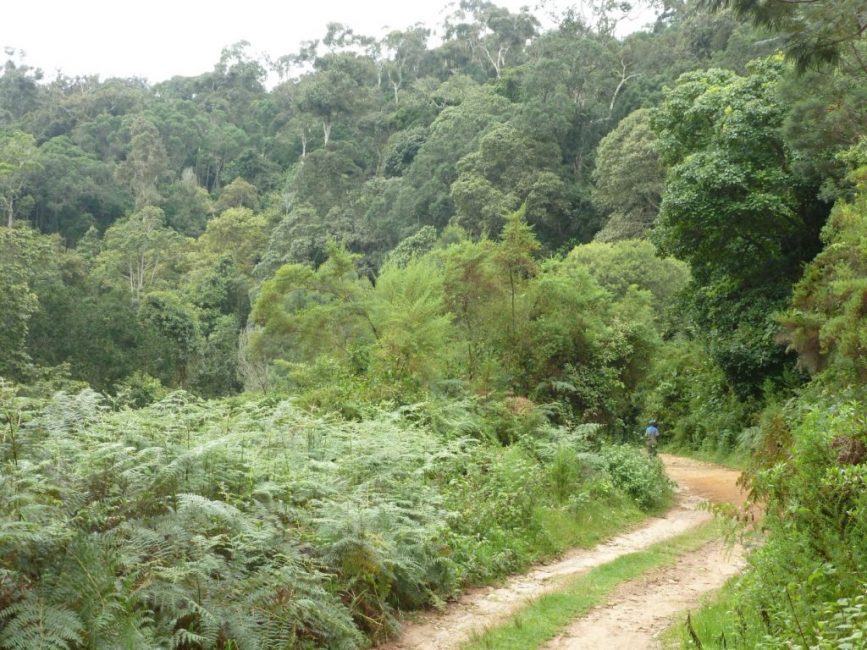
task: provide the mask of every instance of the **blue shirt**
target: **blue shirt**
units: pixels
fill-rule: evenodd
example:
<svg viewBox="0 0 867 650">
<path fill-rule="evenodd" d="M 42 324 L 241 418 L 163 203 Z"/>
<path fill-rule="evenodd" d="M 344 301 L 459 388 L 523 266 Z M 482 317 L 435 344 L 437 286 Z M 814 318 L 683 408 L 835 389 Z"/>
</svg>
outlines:
<svg viewBox="0 0 867 650">
<path fill-rule="evenodd" d="M 645 434 L 647 437 L 651 437 L 655 438 L 659 436 L 659 432 L 656 426 L 651 425 L 646 428 Z"/>
</svg>

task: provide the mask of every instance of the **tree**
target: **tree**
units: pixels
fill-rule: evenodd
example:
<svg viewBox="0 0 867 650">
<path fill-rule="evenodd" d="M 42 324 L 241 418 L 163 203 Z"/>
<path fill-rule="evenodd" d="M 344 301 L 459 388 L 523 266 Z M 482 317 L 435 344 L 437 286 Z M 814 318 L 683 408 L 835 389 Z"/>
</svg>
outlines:
<svg viewBox="0 0 867 650">
<path fill-rule="evenodd" d="M 372 71 L 368 70 L 369 62 L 348 54 L 333 54 L 316 61 L 316 73 L 304 77 L 298 84 L 299 106 L 303 112 L 314 115 L 319 119 L 323 136 L 323 146 L 327 148 L 331 137 L 331 133 L 336 120 L 347 114 L 351 114 L 359 105 L 367 100 L 368 91 L 364 87 L 364 77 Z"/>
<path fill-rule="evenodd" d="M 564 264 L 582 266 L 588 271 L 600 286 L 611 292 L 615 298 L 623 299 L 632 286 L 651 293 L 654 321 L 663 332 L 675 330 L 677 325 L 683 325 L 683 317 L 678 310 L 680 294 L 686 289 L 691 279 L 688 264 L 671 257 L 659 257 L 654 245 L 648 240 L 623 240 L 612 242 L 597 242 L 576 246 L 566 257 Z"/>
<path fill-rule="evenodd" d="M 867 379 L 867 325 L 865 319 L 867 304 L 867 163 L 867 141 L 852 152 L 853 157 L 859 156 L 862 164 L 851 176 L 858 186 L 852 201 L 839 200 L 821 235 L 826 248 L 806 267 L 803 276 L 795 286 L 790 308 L 780 318 L 784 331 L 783 337 L 798 354 L 801 364 L 813 373 L 834 370 L 844 382 L 856 381 L 862 383 Z"/>
<path fill-rule="evenodd" d="M 57 262 L 61 254 L 57 239 L 40 235 L 26 227 L 10 228 L 0 228 L 0 321 L 0 376 L 20 378 L 30 360 L 27 343 L 30 321 L 40 308 L 40 294 L 47 292 L 47 285 L 62 284 Z"/>
<path fill-rule="evenodd" d="M 259 210 L 259 197 L 256 187 L 241 177 L 238 177 L 221 190 L 215 208 L 216 212 L 221 212 L 230 208 L 247 208 L 251 210 Z"/>
<path fill-rule="evenodd" d="M 533 276 L 537 270 L 537 265 L 534 256 L 541 247 L 531 228 L 523 218 L 527 207 L 523 207 L 506 217 L 506 221 L 496 253 L 496 261 L 506 272 L 508 279 L 512 336 L 516 333 L 517 328 L 516 305 L 517 294 L 520 286 L 527 278 Z"/>
<path fill-rule="evenodd" d="M 19 201 L 26 185 L 30 174 L 42 168 L 37 159 L 38 153 L 35 140 L 31 135 L 18 131 L 0 131 L 0 207 L 5 213 L 7 227 L 13 226 Z"/>
<path fill-rule="evenodd" d="M 182 239 L 180 235 L 166 226 L 164 212 L 159 208 L 148 206 L 115 223 L 106 231 L 102 250 L 97 259 L 98 272 L 111 283 L 116 283 L 120 278 L 128 288 L 132 302 L 138 304 L 144 292 L 153 287 L 169 269 L 176 260 L 176 254 Z"/>
<path fill-rule="evenodd" d="M 859 53 L 860 41 L 867 32 L 867 20 L 864 15 L 864 5 L 862 0 L 769 0 L 762 2 L 755 0 L 702 0 L 703 4 L 716 9 L 731 7 L 737 14 L 751 18 L 757 24 L 783 34 L 786 53 L 802 71 L 811 66 L 838 62 L 846 55 L 853 55 L 859 65 L 867 74 L 867 65 Z"/>
<path fill-rule="evenodd" d="M 496 78 L 500 78 L 506 66 L 518 59 L 524 46 L 537 32 L 539 22 L 525 7 L 513 14 L 509 10 L 483 0 L 463 0 L 459 3 L 457 12 L 446 22 L 446 38 L 463 42 L 470 51 L 473 58 L 484 68 L 490 68 Z"/>
<path fill-rule="evenodd" d="M 689 262 L 693 277 L 690 301 L 692 317 L 717 362 L 743 393 L 756 394 L 765 378 L 779 376 L 786 363 L 785 355 L 774 340 L 775 325 L 770 315 L 783 304 L 803 262 L 815 252 L 816 221 L 824 216 L 815 206 L 815 188 L 804 187 L 791 170 L 790 153 L 780 134 L 786 110 L 778 91 L 783 68 L 779 57 L 756 63 L 747 77 L 716 69 L 683 75 L 654 115 L 653 122 L 659 134 L 659 150 L 671 169 L 654 238 L 663 252 Z"/>
<path fill-rule="evenodd" d="M 454 316 L 454 323 L 460 332 L 462 342 L 466 350 L 465 372 L 470 381 L 481 380 L 486 383 L 489 378 L 484 376 L 488 358 L 494 345 L 488 327 L 492 318 L 492 305 L 502 300 L 503 288 L 495 262 L 496 246 L 489 240 L 483 240 L 477 243 L 465 240 L 452 245 L 443 252 L 445 274 L 443 287 L 446 307 Z"/>
<path fill-rule="evenodd" d="M 426 386 L 443 375 L 451 354 L 451 316 L 446 312 L 443 296 L 443 270 L 430 258 L 414 258 L 404 266 L 387 265 L 382 269 L 371 297 L 370 318 L 377 338 L 372 351 L 373 370 L 399 398 L 406 400 L 408 396 L 399 394 L 408 384 L 415 387 Z"/>
<path fill-rule="evenodd" d="M 282 266 L 289 264 L 304 264 L 318 268 L 328 257 L 329 234 L 327 226 L 314 208 L 301 204 L 293 207 L 272 230 L 269 236 L 268 243 L 255 270 L 256 276 L 260 279 L 268 279 Z"/>
<path fill-rule="evenodd" d="M 406 183 L 394 209 L 400 212 L 403 218 L 419 225 L 433 225 L 440 228 L 445 226 L 455 212 L 450 195 L 451 185 L 457 178 L 457 162 L 466 155 L 476 150 L 481 135 L 492 124 L 504 121 L 512 108 L 509 101 L 471 83 L 467 85 L 464 79 L 451 79 L 437 90 L 443 94 L 455 92 L 457 105 L 447 107 L 441 111 L 429 129 L 428 137 L 419 148 L 404 176 Z"/>
<path fill-rule="evenodd" d="M 389 83 L 392 88 L 395 107 L 399 106 L 399 93 L 406 81 L 406 76 L 417 76 L 422 59 L 427 51 L 427 42 L 430 37 L 430 30 L 420 26 L 415 27 L 402 31 L 392 31 L 382 40 L 389 57 L 383 66 Z"/>
<path fill-rule="evenodd" d="M 315 271 L 306 265 L 290 264 L 281 267 L 271 279 L 263 283 L 251 314 L 251 321 L 259 327 L 251 344 L 255 353 L 270 360 L 279 359 L 291 362 L 312 361 L 325 354 L 349 364 L 358 348 L 368 345 L 377 335 L 369 314 L 370 281 L 358 275 L 355 265 L 358 258 L 333 242 L 329 246 L 329 258 Z"/>
<path fill-rule="evenodd" d="M 557 169 L 561 158 L 558 146 L 544 142 L 536 142 L 509 124 L 494 124 L 479 137 L 478 150 L 469 154 L 458 162 L 459 175 L 451 187 L 451 198 L 455 205 L 457 223 L 469 231 L 477 234 L 483 232 L 494 235 L 499 233 L 506 215 L 516 210 L 529 195 L 539 175 Z M 544 214 L 534 215 L 543 224 L 554 219 Z"/>
<path fill-rule="evenodd" d="M 0 128 L 7 127 L 20 122 L 25 117 L 38 109 L 41 98 L 39 83 L 43 77 L 43 72 L 39 69 L 34 69 L 23 62 L 24 52 L 20 50 L 17 54 L 10 48 L 5 48 L 6 55 L 10 57 L 5 63 L 0 78 Z M 17 65 L 14 58 L 19 58 Z"/>
<path fill-rule="evenodd" d="M 597 149 L 596 167 L 593 172 L 594 187 L 591 198 L 599 210 L 607 214 L 607 222 L 595 238 L 601 241 L 610 241 L 643 237 L 653 224 L 659 211 L 664 185 L 665 176 L 656 148 L 656 136 L 651 127 L 651 113 L 644 108 L 632 113 L 621 121 L 616 128 L 601 140 Z"/>
<path fill-rule="evenodd" d="M 144 370 L 161 380 L 164 384 L 185 387 L 188 381 L 191 365 L 200 345 L 200 335 L 197 320 L 193 311 L 176 293 L 169 291 L 152 291 L 143 296 L 138 308 L 138 318 L 145 327 L 146 335 L 144 343 Z"/>
<path fill-rule="evenodd" d="M 38 152 L 39 169 L 32 173 L 31 191 L 34 203 L 30 221 L 43 232 L 57 232 L 63 235 L 67 242 L 74 242 L 84 235 L 91 226 L 106 227 L 119 218 L 131 207 L 130 197 L 113 176 L 113 166 L 76 146 L 67 136 L 58 136 L 40 145 Z"/>
<path fill-rule="evenodd" d="M 117 168 L 117 177 L 129 186 L 134 197 L 136 210 L 146 206 L 158 204 L 162 199 L 158 191 L 158 184 L 168 171 L 168 157 L 159 132 L 155 125 L 149 120 L 139 115 L 132 119 L 129 127 L 130 139 L 129 150 L 125 159 Z"/>
<path fill-rule="evenodd" d="M 205 229 L 208 219 L 213 215 L 215 208 L 208 192 L 200 186 L 193 169 L 189 167 L 183 171 L 180 179 L 165 189 L 163 207 L 165 211 L 168 225 L 183 235 L 194 237 L 199 236 Z"/>
<path fill-rule="evenodd" d="M 777 282 L 791 272 L 789 254 L 806 229 L 798 210 L 797 181 L 790 172 L 789 155 L 780 133 L 786 110 L 777 92 L 783 69 L 779 61 L 772 60 L 757 64 L 746 78 L 721 70 L 685 74 L 652 119 L 660 135 L 659 149 L 672 167 L 656 236 L 663 250 L 689 262 L 698 281 L 704 284 L 723 274 L 743 282 L 761 278 L 763 282 Z"/>
<path fill-rule="evenodd" d="M 245 207 L 228 208 L 218 216 L 208 222 L 205 231 L 195 243 L 195 247 L 205 260 L 214 261 L 224 258 L 231 259 L 238 270 L 249 277 L 261 257 L 267 241 L 265 217 Z"/>
</svg>

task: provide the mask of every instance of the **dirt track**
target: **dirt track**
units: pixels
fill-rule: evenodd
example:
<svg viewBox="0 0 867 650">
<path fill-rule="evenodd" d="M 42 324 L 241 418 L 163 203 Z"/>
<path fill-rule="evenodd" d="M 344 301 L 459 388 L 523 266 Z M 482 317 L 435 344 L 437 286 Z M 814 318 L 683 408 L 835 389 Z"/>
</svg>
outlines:
<svg viewBox="0 0 867 650">
<path fill-rule="evenodd" d="M 574 550 L 555 563 L 538 566 L 527 573 L 510 579 L 501 587 L 470 590 L 442 612 L 428 613 L 407 627 L 399 638 L 381 647 L 387 650 L 442 650 L 458 648 L 476 633 L 505 621 L 538 596 L 558 589 L 565 580 L 626 554 L 640 550 L 689 530 L 710 519 L 709 512 L 696 508 L 705 500 L 742 504 L 745 495 L 736 485 L 740 472 L 690 459 L 661 455 L 669 474 L 678 484 L 678 504 L 662 517 L 652 519 L 636 529 L 589 550 Z M 546 648 L 626 648 L 633 649 L 654 647 L 654 638 L 675 613 L 697 602 L 701 594 L 717 588 L 743 567 L 742 552 L 737 548 L 724 554 L 720 544 L 714 543 L 681 557 L 675 565 L 622 585 L 606 605 L 593 610 L 550 643 Z"/>
</svg>

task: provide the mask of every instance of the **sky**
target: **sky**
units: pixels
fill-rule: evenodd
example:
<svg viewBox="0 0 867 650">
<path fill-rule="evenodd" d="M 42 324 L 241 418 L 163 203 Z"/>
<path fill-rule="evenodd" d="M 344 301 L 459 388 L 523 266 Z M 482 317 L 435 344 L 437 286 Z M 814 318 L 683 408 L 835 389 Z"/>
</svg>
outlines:
<svg viewBox="0 0 867 650">
<path fill-rule="evenodd" d="M 438 26 L 449 12 L 445 0 L 265 0 L 150 0 L 131 2 L 123 0 L 7 0 L 0 12 L 0 47 L 25 51 L 24 63 L 42 69 L 48 79 L 54 78 L 58 69 L 68 76 L 99 74 L 102 79 L 110 77 L 143 77 L 154 83 L 176 75 L 191 76 L 210 71 L 217 62 L 224 47 L 246 39 L 250 44 L 254 55 L 267 54 L 274 58 L 296 51 L 301 42 L 323 37 L 327 22 L 342 22 L 358 33 L 380 36 L 389 28 L 402 28 L 418 22 Z M 632 31 L 652 19 L 653 13 L 646 10 L 634 10 L 628 20 L 621 23 L 621 31 Z M 545 6 L 533 11 L 540 19 L 575 2 L 564 0 L 545 0 Z M 496 0 L 496 4 L 516 10 L 523 5 L 537 6 L 535 0 Z"/>
</svg>

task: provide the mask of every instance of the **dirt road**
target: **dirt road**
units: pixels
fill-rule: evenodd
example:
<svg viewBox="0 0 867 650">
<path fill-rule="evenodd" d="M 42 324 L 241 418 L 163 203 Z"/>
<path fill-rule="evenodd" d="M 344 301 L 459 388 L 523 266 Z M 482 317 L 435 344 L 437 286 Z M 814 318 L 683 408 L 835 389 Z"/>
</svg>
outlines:
<svg viewBox="0 0 867 650">
<path fill-rule="evenodd" d="M 707 499 L 740 504 L 745 497 L 736 484 L 740 472 L 685 458 L 661 455 L 670 476 L 678 485 L 677 505 L 662 517 L 652 519 L 636 529 L 589 550 L 574 550 L 557 562 L 537 567 L 527 573 L 508 580 L 503 586 L 471 590 L 442 612 L 425 614 L 417 621 L 407 626 L 399 638 L 382 647 L 386 650 L 445 650 L 458 648 L 475 633 L 504 622 L 521 610 L 528 602 L 545 593 L 557 590 L 565 580 L 626 554 L 641 550 L 691 529 L 710 519 L 711 515 L 697 506 Z M 740 550 L 724 554 L 720 545 L 716 543 L 680 557 L 676 565 L 620 586 L 606 606 L 592 610 L 546 647 L 551 648 L 653 648 L 653 637 L 667 625 L 671 615 L 696 602 L 701 594 L 717 588 L 730 576 L 740 571 L 743 565 Z M 652 609 L 645 605 L 653 601 Z"/>
</svg>

